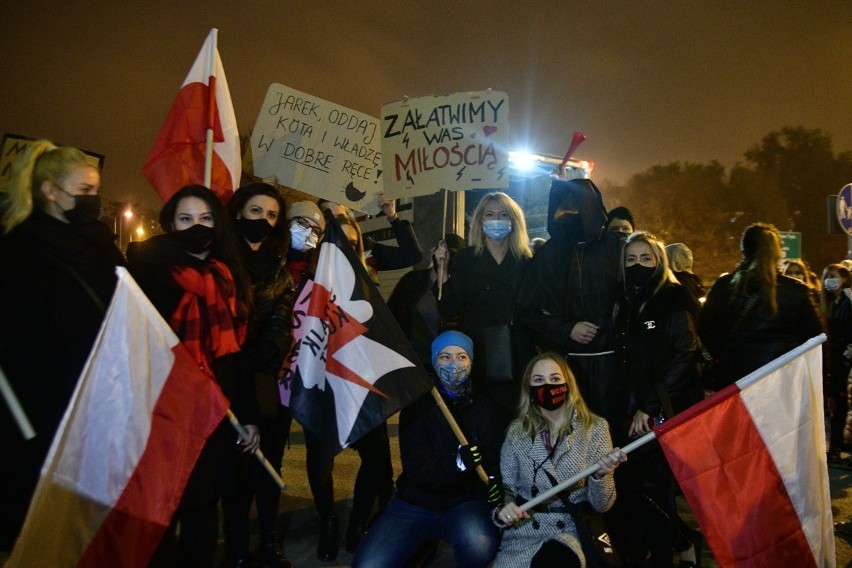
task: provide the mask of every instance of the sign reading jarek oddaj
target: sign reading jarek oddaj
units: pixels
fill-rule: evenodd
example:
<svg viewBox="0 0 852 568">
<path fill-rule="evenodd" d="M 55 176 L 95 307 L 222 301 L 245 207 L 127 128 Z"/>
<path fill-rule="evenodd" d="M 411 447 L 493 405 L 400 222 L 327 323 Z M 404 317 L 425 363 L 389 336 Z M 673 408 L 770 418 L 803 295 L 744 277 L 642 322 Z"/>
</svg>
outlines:
<svg viewBox="0 0 852 568">
<path fill-rule="evenodd" d="M 384 162 L 384 190 L 387 198 L 408 197 L 435 193 L 441 189 L 458 190 L 508 187 L 509 180 L 508 163 L 508 98 L 505 92 L 483 91 L 439 96 L 428 96 L 403 100 L 383 105 L 381 127 Z"/>
<path fill-rule="evenodd" d="M 382 156 L 378 119 L 276 83 L 270 86 L 254 127 L 251 138 L 255 176 L 263 178 L 275 176 L 280 184 L 368 213 L 378 213 L 376 194 L 382 190 Z"/>
</svg>

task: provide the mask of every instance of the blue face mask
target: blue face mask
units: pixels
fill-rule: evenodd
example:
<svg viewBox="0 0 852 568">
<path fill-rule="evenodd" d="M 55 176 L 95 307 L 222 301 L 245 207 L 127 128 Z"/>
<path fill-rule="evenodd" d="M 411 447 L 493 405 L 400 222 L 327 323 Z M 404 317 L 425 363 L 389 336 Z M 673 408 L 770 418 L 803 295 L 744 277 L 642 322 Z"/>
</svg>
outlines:
<svg viewBox="0 0 852 568">
<path fill-rule="evenodd" d="M 483 222 L 483 231 L 486 236 L 494 240 L 502 240 L 508 236 L 512 231 L 512 226 L 511 221 L 505 220 L 488 220 Z"/>
<path fill-rule="evenodd" d="M 447 365 L 434 365 L 439 379 L 446 390 L 451 391 L 455 391 L 467 381 L 469 376 L 470 366 L 462 367 L 453 362 Z"/>
</svg>

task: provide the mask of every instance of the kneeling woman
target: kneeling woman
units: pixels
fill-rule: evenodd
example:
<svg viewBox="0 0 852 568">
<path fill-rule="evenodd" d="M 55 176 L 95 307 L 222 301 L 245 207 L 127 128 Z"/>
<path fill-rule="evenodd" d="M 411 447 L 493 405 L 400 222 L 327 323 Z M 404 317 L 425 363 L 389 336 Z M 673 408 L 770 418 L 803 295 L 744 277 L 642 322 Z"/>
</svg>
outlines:
<svg viewBox="0 0 852 568">
<path fill-rule="evenodd" d="M 569 508 L 562 499 L 568 499 L 573 505 L 587 500 L 596 511 L 604 512 L 615 502 L 615 485 L 611 471 L 627 458 L 618 448 L 613 449 L 606 420 L 592 414 L 581 397 L 574 377 L 564 359 L 556 353 L 549 352 L 533 357 L 523 375 L 519 415 L 510 425 L 501 452 L 501 471 L 507 495 L 514 500 L 495 511 L 494 519 L 498 526 L 505 527 L 502 542 L 492 568 L 523 566 L 550 566 L 577 567 L 586 566 L 574 519 Z M 533 509 L 531 514 L 521 510 L 518 504 L 529 500 L 590 467 L 597 462 L 601 468 L 590 477 Z"/>
</svg>

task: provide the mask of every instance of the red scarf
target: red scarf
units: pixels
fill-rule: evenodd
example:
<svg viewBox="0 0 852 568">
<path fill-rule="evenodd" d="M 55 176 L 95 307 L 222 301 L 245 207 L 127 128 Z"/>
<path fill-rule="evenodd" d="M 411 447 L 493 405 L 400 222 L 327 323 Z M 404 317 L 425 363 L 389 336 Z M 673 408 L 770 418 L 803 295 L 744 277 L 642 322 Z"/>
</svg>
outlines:
<svg viewBox="0 0 852 568">
<path fill-rule="evenodd" d="M 179 266 L 173 268 L 172 273 L 175 282 L 184 290 L 184 294 L 177 308 L 171 318 L 170 324 L 202 369 L 212 377 L 211 363 L 215 358 L 231 353 L 238 352 L 246 336 L 246 316 L 244 307 L 236 298 L 234 279 L 228 267 L 223 263 L 214 259 L 209 259 L 204 267 L 196 268 Z"/>
</svg>

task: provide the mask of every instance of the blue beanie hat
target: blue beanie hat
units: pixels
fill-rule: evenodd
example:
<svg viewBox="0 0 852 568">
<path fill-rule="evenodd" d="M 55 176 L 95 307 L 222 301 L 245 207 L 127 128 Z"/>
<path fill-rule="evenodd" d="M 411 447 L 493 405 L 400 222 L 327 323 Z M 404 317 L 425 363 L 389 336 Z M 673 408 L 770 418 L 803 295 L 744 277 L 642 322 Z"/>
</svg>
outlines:
<svg viewBox="0 0 852 568">
<path fill-rule="evenodd" d="M 438 336 L 432 343 L 431 350 L 433 365 L 436 360 L 439 353 L 445 348 L 449 346 L 458 346 L 464 350 L 472 361 L 474 356 L 473 347 L 473 342 L 471 338 L 465 334 L 457 331 L 446 331 Z"/>
</svg>

